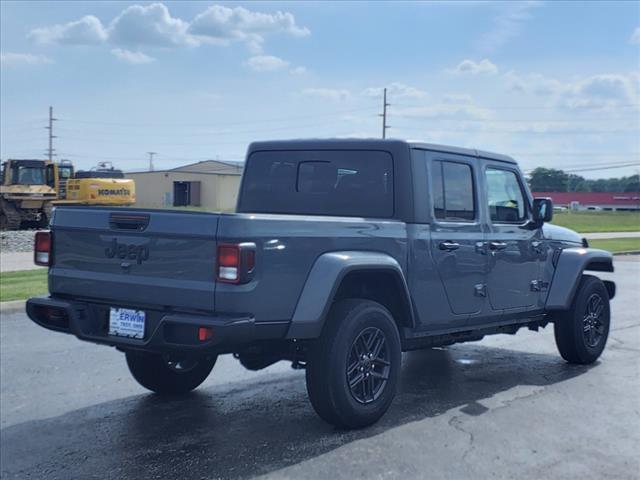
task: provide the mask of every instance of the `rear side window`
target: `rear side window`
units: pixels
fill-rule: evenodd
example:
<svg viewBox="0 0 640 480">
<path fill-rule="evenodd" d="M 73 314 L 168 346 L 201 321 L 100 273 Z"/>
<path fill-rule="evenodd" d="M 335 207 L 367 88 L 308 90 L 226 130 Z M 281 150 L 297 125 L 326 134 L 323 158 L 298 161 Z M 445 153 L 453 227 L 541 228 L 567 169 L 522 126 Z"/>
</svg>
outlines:
<svg viewBox="0 0 640 480">
<path fill-rule="evenodd" d="M 515 172 L 501 169 L 487 168 L 485 175 L 486 175 L 487 194 L 490 217 L 492 222 L 501 223 L 520 223 L 524 221 L 526 217 L 526 207 L 525 198 L 521 187 Z"/>
<path fill-rule="evenodd" d="M 238 208 L 240 212 L 299 214 L 385 218 L 394 216 L 393 159 L 389 153 L 380 151 L 266 151 L 253 153 L 247 161 Z"/>
<path fill-rule="evenodd" d="M 440 220 L 451 221 L 470 221 L 475 219 L 475 206 L 474 187 L 471 168 L 468 164 L 444 161 L 434 161 L 432 175 L 432 185 L 435 217 Z"/>
</svg>

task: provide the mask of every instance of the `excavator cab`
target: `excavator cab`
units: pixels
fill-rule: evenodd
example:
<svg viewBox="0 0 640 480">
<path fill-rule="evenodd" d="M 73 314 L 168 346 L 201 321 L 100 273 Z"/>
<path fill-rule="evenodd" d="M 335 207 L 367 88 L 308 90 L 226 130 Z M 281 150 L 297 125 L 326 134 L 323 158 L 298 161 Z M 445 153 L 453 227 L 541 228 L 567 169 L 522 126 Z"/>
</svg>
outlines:
<svg viewBox="0 0 640 480">
<path fill-rule="evenodd" d="M 48 165 L 49 170 L 48 183 L 57 193 L 58 199 L 67 199 L 67 184 L 68 180 L 74 178 L 75 169 L 72 163 L 68 160 L 60 160 L 62 162 Z"/>
</svg>

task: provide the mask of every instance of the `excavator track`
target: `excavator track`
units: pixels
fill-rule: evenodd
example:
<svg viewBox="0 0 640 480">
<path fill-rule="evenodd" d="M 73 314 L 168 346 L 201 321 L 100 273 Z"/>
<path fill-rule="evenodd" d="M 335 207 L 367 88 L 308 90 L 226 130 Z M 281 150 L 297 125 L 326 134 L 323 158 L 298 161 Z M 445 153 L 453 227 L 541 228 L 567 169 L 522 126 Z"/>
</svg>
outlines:
<svg viewBox="0 0 640 480">
<path fill-rule="evenodd" d="M 2 230 L 19 230 L 22 220 L 20 213 L 15 209 L 15 207 L 5 200 L 0 198 L 0 226 Z"/>
<path fill-rule="evenodd" d="M 51 219 L 53 210 L 53 204 L 49 202 L 48 202 L 46 203 L 45 203 L 42 209 L 41 218 L 39 225 L 40 228 L 47 228 Z"/>
</svg>

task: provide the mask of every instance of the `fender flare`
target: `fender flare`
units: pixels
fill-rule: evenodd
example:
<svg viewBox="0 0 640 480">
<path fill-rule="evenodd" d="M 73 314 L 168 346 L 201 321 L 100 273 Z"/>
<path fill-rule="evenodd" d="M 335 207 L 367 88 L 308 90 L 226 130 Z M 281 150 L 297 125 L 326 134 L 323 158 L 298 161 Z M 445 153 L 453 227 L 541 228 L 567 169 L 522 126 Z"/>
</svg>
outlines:
<svg viewBox="0 0 640 480">
<path fill-rule="evenodd" d="M 322 254 L 316 259 L 306 280 L 303 289 L 296 306 L 286 338 L 293 339 L 303 339 L 318 338 L 321 334 L 324 323 L 334 297 L 344 277 L 348 274 L 355 271 L 389 271 L 397 275 L 404 293 L 404 300 L 408 303 L 411 325 L 415 325 L 407 283 L 400 264 L 390 255 L 378 252 L 358 251 L 337 251 Z"/>
<path fill-rule="evenodd" d="M 561 250 L 547 297 L 545 306 L 545 310 L 569 310 L 582 275 L 586 271 L 597 271 L 614 272 L 613 257 L 610 252 L 598 249 L 572 247 Z M 608 281 L 604 281 L 611 299 L 615 293 L 615 283 Z"/>
</svg>

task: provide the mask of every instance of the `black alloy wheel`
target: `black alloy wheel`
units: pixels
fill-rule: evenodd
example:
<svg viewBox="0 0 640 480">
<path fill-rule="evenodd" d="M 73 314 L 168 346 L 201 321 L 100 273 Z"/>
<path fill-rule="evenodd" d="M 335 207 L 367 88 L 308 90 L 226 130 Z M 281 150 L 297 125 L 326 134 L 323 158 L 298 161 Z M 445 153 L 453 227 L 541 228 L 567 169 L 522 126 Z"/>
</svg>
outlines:
<svg viewBox="0 0 640 480">
<path fill-rule="evenodd" d="M 352 344 L 347 364 L 347 379 L 352 396 L 361 404 L 368 404 L 378 399 L 384 389 L 389 378 L 390 366 L 390 359 L 384 333 L 376 327 L 369 327 L 360 333 Z"/>
<path fill-rule="evenodd" d="M 605 326 L 602 317 L 605 307 L 602 297 L 597 293 L 592 293 L 588 299 L 583 320 L 583 332 L 585 344 L 591 348 L 595 348 L 604 337 L 605 333 Z"/>
</svg>

